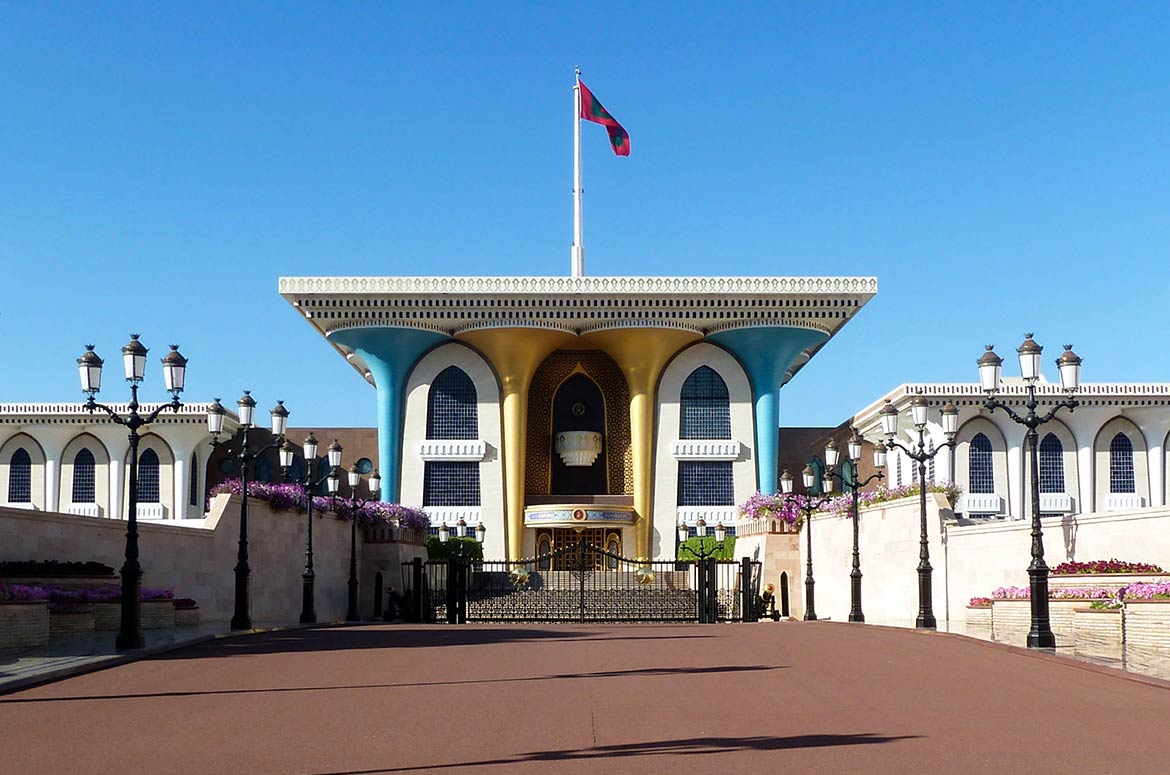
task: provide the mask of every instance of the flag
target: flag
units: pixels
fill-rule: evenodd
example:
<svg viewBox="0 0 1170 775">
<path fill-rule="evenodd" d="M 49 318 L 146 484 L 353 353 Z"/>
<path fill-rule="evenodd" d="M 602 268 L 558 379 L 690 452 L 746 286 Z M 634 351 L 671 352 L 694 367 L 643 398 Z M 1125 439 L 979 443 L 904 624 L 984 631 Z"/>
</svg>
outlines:
<svg viewBox="0 0 1170 775">
<path fill-rule="evenodd" d="M 624 129 L 593 95 L 583 82 L 579 81 L 580 89 L 580 118 L 605 126 L 608 133 L 611 145 L 616 155 L 623 156 L 630 156 L 630 142 L 629 135 Z"/>
</svg>

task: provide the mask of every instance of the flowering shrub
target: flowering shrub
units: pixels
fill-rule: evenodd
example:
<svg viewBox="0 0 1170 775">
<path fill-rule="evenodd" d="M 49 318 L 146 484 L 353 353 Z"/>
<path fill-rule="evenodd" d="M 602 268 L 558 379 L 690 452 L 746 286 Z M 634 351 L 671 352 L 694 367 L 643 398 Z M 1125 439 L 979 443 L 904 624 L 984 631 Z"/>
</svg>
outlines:
<svg viewBox="0 0 1170 775">
<path fill-rule="evenodd" d="M 983 597 L 972 597 L 969 602 L 969 607 L 985 608 L 991 606 L 992 602 L 991 598 Z"/>
<path fill-rule="evenodd" d="M 779 519 L 786 523 L 789 528 L 799 530 L 803 522 L 803 513 L 800 508 L 812 499 L 802 494 L 789 497 L 781 494 L 765 494 L 757 492 L 737 508 L 738 514 L 747 519 Z"/>
<path fill-rule="evenodd" d="M 881 485 L 873 491 L 863 491 L 858 494 L 859 510 L 882 503 L 919 495 L 920 487 L 917 483 L 890 488 Z M 927 493 L 943 493 L 952 507 L 962 492 L 962 488 L 953 482 L 939 483 L 931 483 L 927 482 Z M 852 494 L 848 493 L 833 498 L 828 505 L 828 510 L 838 516 L 847 517 L 852 515 Z"/>
<path fill-rule="evenodd" d="M 1166 599 L 1170 598 L 1170 582 L 1139 582 L 1127 586 L 1119 590 L 1117 597 L 1122 600 L 1137 600 Z"/>
<path fill-rule="evenodd" d="M 95 561 L 82 562 L 70 561 L 66 562 L 51 560 L 49 561 L 8 561 L 0 562 L 0 577 L 27 576 L 112 576 L 116 573 L 113 568 Z"/>
<path fill-rule="evenodd" d="M 1091 600 L 1112 599 L 1116 596 L 1114 590 L 1101 587 L 1083 587 L 1085 588 L 1049 589 L 1049 599 L 1056 600 Z M 1030 589 L 1026 587 L 1001 587 L 992 592 L 992 598 L 996 600 L 1030 600 Z"/>
<path fill-rule="evenodd" d="M 424 511 L 396 504 L 377 502 L 368 503 L 355 509 L 353 500 L 323 496 L 313 496 L 312 506 L 314 511 L 322 514 L 331 512 L 339 519 L 348 521 L 356 516 L 359 523 L 365 525 L 394 523 L 406 528 L 425 529 L 430 526 L 430 520 Z M 261 482 L 248 482 L 248 495 L 267 502 L 274 512 L 290 511 L 304 513 L 307 509 L 308 497 L 304 488 L 297 484 L 272 484 Z M 237 495 L 242 494 L 242 483 L 240 479 L 229 479 L 209 489 L 209 498 L 222 493 Z"/>
<path fill-rule="evenodd" d="M 48 590 L 38 586 L 16 585 L 8 585 L 0 584 L 0 602 L 9 601 L 42 601 L 50 599 Z"/>
<path fill-rule="evenodd" d="M 1088 562 L 1068 562 L 1062 563 L 1052 568 L 1051 573 L 1063 575 L 1086 574 L 1158 573 L 1164 572 L 1162 568 L 1154 564 L 1123 561 L 1112 558 L 1108 560 L 1100 560 Z"/>
</svg>

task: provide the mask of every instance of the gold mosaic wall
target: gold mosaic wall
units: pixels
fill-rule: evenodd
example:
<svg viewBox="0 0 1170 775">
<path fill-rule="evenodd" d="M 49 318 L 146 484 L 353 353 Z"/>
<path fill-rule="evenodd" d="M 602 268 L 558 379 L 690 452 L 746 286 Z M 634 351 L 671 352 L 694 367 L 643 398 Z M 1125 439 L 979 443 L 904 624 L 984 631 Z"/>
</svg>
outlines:
<svg viewBox="0 0 1170 775">
<path fill-rule="evenodd" d="M 610 356 L 599 350 L 558 350 L 549 355 L 536 370 L 529 389 L 527 428 L 526 493 L 548 495 L 550 490 L 552 441 L 552 410 L 555 391 L 574 371 L 582 371 L 599 386 L 605 401 L 606 428 L 605 432 L 606 456 L 608 463 L 608 494 L 632 494 L 633 472 L 629 389 L 624 375 Z"/>
</svg>

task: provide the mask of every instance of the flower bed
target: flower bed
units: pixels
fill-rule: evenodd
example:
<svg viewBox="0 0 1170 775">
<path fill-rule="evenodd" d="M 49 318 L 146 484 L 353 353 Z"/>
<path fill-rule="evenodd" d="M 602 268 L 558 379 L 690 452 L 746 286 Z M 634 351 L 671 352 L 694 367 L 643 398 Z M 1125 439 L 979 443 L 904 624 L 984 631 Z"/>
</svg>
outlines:
<svg viewBox="0 0 1170 775">
<path fill-rule="evenodd" d="M 404 528 L 426 529 L 430 527 L 430 519 L 423 510 L 390 503 L 373 502 L 356 509 L 351 506 L 353 502 L 346 499 L 321 496 L 313 496 L 313 511 L 320 514 L 331 513 L 337 518 L 347 521 L 355 516 L 360 524 L 368 525 L 385 524 L 397 524 Z M 307 509 L 308 497 L 304 488 L 296 484 L 272 484 L 261 482 L 248 482 L 248 497 L 266 501 L 274 512 L 291 511 L 303 514 Z M 236 495 L 242 494 L 242 483 L 240 479 L 229 479 L 209 489 L 208 498 L 225 493 Z"/>
<path fill-rule="evenodd" d="M 64 636 L 94 632 L 95 626 L 95 606 L 91 603 L 75 603 L 55 604 L 51 602 L 48 608 L 50 616 L 50 638 L 56 638 Z"/>
<path fill-rule="evenodd" d="M 50 635 L 50 619 L 47 605 L 48 593 L 41 588 L 22 585 L 0 584 L 0 649 L 33 647 L 48 643 Z"/>
<path fill-rule="evenodd" d="M 89 606 L 93 609 L 94 629 L 98 631 L 112 631 L 120 629 L 121 615 L 121 587 L 108 586 L 95 588 L 74 590 L 55 588 L 48 589 L 52 607 L 60 608 Z M 146 629 L 147 603 L 160 601 L 169 605 L 173 595 L 170 591 L 144 588 L 140 590 L 140 599 L 142 603 L 139 625 Z M 151 622 L 162 621 L 157 613 Z M 169 624 L 153 624 L 154 627 L 173 626 Z"/>
<path fill-rule="evenodd" d="M 882 503 L 920 495 L 920 487 L 918 483 L 890 488 L 880 485 L 872 491 L 863 491 L 858 494 L 859 511 Z M 947 482 L 939 484 L 927 483 L 927 493 L 942 493 L 952 506 L 962 494 L 962 488 L 956 484 Z M 825 509 L 841 517 L 852 516 L 852 494 L 845 494 L 833 498 Z"/>
<path fill-rule="evenodd" d="M 93 561 L 85 562 L 37 561 L 5 561 L 0 563 L 0 577 L 7 578 L 46 577 L 76 577 L 76 576 L 101 578 L 114 576 L 114 569 L 101 563 Z"/>
<path fill-rule="evenodd" d="M 792 532 L 800 531 L 804 518 L 801 508 L 813 500 L 807 495 L 786 496 L 781 494 L 765 494 L 757 492 L 736 508 L 742 518 L 752 520 L 780 520 Z"/>
<path fill-rule="evenodd" d="M 967 625 L 989 629 L 992 627 L 992 609 L 990 605 L 971 605 L 967 607 L 965 620 Z"/>
<path fill-rule="evenodd" d="M 174 612 L 174 627 L 197 626 L 200 621 L 199 609 L 195 600 L 188 598 L 180 598 L 172 601 Z"/>
<path fill-rule="evenodd" d="M 1109 559 L 1085 562 L 1070 561 L 1062 563 L 1050 569 L 1050 575 L 1084 575 L 1107 574 L 1159 574 L 1164 573 L 1163 569 L 1157 565 L 1146 563 L 1123 561 L 1113 558 Z"/>
</svg>

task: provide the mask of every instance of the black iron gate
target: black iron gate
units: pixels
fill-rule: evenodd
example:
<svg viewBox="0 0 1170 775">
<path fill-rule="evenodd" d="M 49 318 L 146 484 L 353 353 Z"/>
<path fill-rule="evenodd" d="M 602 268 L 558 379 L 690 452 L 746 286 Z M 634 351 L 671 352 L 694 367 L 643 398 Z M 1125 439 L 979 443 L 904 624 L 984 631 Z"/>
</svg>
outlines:
<svg viewBox="0 0 1170 775">
<path fill-rule="evenodd" d="M 756 621 L 759 609 L 760 563 L 746 558 L 739 562 L 708 559 L 687 562 L 632 560 L 591 544 L 583 538 L 573 544 L 525 560 L 467 561 L 460 558 L 425 562 L 419 559 L 403 564 L 403 585 L 409 617 L 416 621 L 460 623 L 470 621 L 534 622 L 607 622 L 686 621 L 706 623 L 725 621 Z"/>
</svg>

